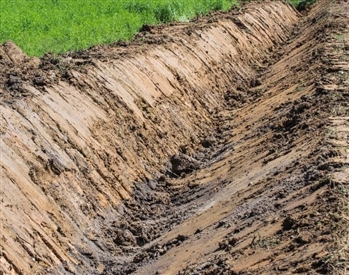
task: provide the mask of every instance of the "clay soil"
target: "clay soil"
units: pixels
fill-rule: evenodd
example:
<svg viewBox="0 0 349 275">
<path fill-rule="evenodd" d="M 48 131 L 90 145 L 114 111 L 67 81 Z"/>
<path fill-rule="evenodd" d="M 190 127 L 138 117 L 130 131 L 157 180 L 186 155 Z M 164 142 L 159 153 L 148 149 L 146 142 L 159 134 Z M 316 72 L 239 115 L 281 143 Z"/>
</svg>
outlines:
<svg viewBox="0 0 349 275">
<path fill-rule="evenodd" d="M 88 50 L 56 56 L 47 53 L 43 58 L 28 58 L 14 43 L 8 42 L 0 46 L 1 150 L 0 274 L 290 274 L 347 274 L 349 270 L 349 134 L 349 3 L 345 0 L 322 0 L 301 14 L 283 2 L 274 1 L 253 2 L 226 13 L 216 12 L 188 23 L 175 23 L 163 26 L 144 26 L 132 42 L 121 42 L 111 45 L 98 45 Z"/>
</svg>

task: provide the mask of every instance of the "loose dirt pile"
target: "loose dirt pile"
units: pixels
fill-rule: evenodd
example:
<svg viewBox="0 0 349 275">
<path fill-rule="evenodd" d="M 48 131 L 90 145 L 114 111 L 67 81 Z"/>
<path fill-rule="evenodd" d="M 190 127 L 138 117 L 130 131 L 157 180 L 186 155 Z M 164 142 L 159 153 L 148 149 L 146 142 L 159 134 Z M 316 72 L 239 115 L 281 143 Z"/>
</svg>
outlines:
<svg viewBox="0 0 349 275">
<path fill-rule="evenodd" d="M 281 274 L 294 273 L 313 274 L 344 273 L 348 266 L 349 88 L 349 5 L 344 1 L 322 0 L 303 16 L 282 2 L 253 3 L 227 13 L 215 13 L 190 23 L 155 27 L 145 26 L 133 42 L 104 46 L 60 56 L 47 55 L 41 59 L 27 57 L 11 42 L 0 46 L 1 146 L 1 246 L 0 271 L 4 274 Z"/>
</svg>

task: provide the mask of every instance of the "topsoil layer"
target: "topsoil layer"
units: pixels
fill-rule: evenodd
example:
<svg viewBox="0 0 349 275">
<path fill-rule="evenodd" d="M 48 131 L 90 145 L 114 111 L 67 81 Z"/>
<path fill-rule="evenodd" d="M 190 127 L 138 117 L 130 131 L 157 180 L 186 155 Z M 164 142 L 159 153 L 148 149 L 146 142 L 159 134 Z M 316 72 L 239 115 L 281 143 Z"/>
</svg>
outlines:
<svg viewBox="0 0 349 275">
<path fill-rule="evenodd" d="M 322 0 L 302 14 L 282 2 L 254 2 L 225 13 L 214 13 L 189 23 L 177 23 L 158 27 L 144 26 L 133 42 L 94 47 L 88 50 L 56 56 L 48 54 L 41 59 L 26 57 L 14 43 L 8 42 L 0 46 L 1 149 L 0 168 L 1 195 L 0 206 L 0 274 L 330 274 L 344 274 L 348 271 L 349 113 L 349 6 L 346 0 Z"/>
</svg>

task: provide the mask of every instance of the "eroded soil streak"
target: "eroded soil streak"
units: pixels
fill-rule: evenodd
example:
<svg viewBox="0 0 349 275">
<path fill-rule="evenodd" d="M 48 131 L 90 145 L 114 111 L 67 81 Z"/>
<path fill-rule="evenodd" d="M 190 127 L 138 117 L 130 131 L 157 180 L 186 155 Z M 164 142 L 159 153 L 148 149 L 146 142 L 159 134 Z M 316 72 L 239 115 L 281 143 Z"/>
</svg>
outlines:
<svg viewBox="0 0 349 275">
<path fill-rule="evenodd" d="M 216 13 L 189 23 L 156 27 L 146 26 L 133 42 L 94 47 L 88 50 L 59 56 L 47 55 L 41 59 L 27 57 L 11 42 L 0 45 L 1 147 L 1 241 L 0 274 L 332 274 L 345 274 L 348 264 L 349 94 L 349 4 L 345 1 L 323 0 L 302 15 L 282 2 L 253 3 L 227 13 Z"/>
</svg>

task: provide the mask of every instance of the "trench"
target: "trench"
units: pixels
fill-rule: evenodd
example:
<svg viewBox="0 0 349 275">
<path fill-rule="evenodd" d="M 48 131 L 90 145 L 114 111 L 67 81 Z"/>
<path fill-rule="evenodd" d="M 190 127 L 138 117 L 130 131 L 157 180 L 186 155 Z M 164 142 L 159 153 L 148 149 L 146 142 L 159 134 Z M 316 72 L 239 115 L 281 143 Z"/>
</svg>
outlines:
<svg viewBox="0 0 349 275">
<path fill-rule="evenodd" d="M 246 4 L 243 8 L 224 13 L 214 13 L 193 22 L 154 27 L 138 34 L 132 42 L 96 46 L 88 50 L 55 57 L 48 54 L 41 59 L 27 58 L 12 42 L 0 46 L 1 85 L 1 184 L 2 265 L 4 274 L 97 274 L 178 274 L 186 269 L 203 274 L 202 260 L 216 265 L 221 261 L 208 258 L 222 249 L 227 252 L 235 242 L 248 254 L 245 246 L 261 227 L 262 220 L 287 210 L 290 204 L 306 198 L 298 191 L 307 188 L 303 178 L 312 176 L 316 187 L 319 174 L 313 151 L 318 145 L 320 138 L 310 139 L 311 133 L 322 127 L 303 125 L 300 121 L 307 121 L 304 110 L 312 114 L 316 122 L 325 119 L 321 112 L 325 100 L 314 101 L 308 94 L 314 89 L 314 79 L 319 76 L 318 54 L 326 48 L 315 45 L 320 33 L 329 17 L 325 11 L 330 2 L 324 0 L 304 19 L 290 6 L 278 1 Z M 249 267 L 246 261 L 252 263 L 266 262 L 265 258 L 249 259 L 241 259 L 237 272 Z M 223 260 L 224 265 L 212 272 L 231 272 L 231 257 Z M 274 224 L 292 231 L 295 221 L 290 218 Z M 304 171 L 297 166 L 302 158 L 310 160 Z M 239 235 L 239 242 L 232 240 L 232 232 Z M 293 81 L 287 81 L 290 73 L 297 75 Z M 287 200 L 291 195 L 298 200 Z M 314 194 L 309 192 L 309 202 Z M 269 178 L 273 172 L 276 179 Z M 305 74 L 311 68 L 313 73 Z"/>
</svg>

